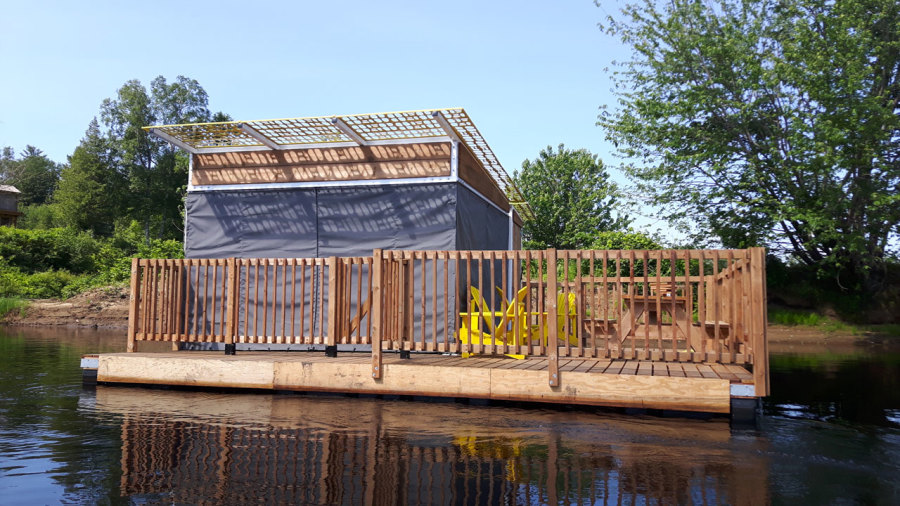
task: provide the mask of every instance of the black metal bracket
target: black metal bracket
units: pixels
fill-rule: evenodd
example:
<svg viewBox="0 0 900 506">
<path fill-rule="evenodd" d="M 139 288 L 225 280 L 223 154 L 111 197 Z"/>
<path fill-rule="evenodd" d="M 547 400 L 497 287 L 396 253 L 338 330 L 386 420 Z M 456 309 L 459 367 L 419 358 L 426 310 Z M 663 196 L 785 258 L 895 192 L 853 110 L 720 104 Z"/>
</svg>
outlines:
<svg viewBox="0 0 900 506">
<path fill-rule="evenodd" d="M 400 350 L 400 358 L 403 359 L 410 359 L 411 357 L 410 350 Z"/>
<path fill-rule="evenodd" d="M 326 346 L 325 349 L 325 353 L 326 357 L 332 358 L 336 358 L 337 356 L 337 347 L 336 345 L 332 345 L 330 346 Z"/>
<path fill-rule="evenodd" d="M 234 344 L 225 344 L 225 355 L 235 355 L 236 353 L 236 345 Z"/>
</svg>

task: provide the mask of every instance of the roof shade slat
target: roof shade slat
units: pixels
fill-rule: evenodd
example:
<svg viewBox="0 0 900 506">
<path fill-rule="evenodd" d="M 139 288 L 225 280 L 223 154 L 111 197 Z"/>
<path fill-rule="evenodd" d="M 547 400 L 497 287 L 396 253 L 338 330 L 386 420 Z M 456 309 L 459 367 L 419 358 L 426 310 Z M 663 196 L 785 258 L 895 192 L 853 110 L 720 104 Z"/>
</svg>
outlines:
<svg viewBox="0 0 900 506">
<path fill-rule="evenodd" d="M 462 142 L 483 165 L 499 188 L 504 192 L 523 217 L 531 218 L 533 215 L 524 198 L 463 108 L 428 110 L 300 118 L 294 118 L 155 126 L 144 128 L 156 134 L 161 133 L 166 137 L 176 140 L 195 153 L 248 150 L 285 147 L 300 148 L 305 146 L 355 143 L 359 141 L 340 128 L 335 120 L 338 119 L 367 144 L 394 143 L 406 140 L 421 142 L 428 139 L 447 139 L 448 133 L 435 114 L 440 113 Z M 245 125 L 271 141 L 273 145 L 267 146 L 240 126 Z"/>
</svg>

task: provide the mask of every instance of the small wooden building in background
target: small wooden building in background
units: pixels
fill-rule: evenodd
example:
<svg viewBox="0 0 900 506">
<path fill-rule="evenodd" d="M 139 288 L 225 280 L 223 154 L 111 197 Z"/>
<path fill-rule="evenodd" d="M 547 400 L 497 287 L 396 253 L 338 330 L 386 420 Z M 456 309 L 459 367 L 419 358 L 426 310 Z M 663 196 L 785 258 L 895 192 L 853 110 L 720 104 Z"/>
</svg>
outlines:
<svg viewBox="0 0 900 506">
<path fill-rule="evenodd" d="M 7 185 L 0 185 L 0 226 L 6 226 L 15 227 L 18 219 L 23 213 L 18 210 L 18 203 L 21 192 L 15 186 Z"/>
</svg>

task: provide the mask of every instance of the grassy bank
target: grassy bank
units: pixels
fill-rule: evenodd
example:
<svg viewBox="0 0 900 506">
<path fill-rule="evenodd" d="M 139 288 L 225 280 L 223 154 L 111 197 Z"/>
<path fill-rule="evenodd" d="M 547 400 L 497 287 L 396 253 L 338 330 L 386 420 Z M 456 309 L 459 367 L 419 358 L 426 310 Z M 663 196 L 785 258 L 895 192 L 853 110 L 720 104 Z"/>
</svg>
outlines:
<svg viewBox="0 0 900 506">
<path fill-rule="evenodd" d="M 860 335 L 872 333 L 893 336 L 900 336 L 900 324 L 880 324 L 876 325 L 851 323 L 839 319 L 833 316 L 824 315 L 816 312 L 769 306 L 768 311 L 768 324 L 812 328 L 827 333 L 842 333 L 856 335 Z"/>
<path fill-rule="evenodd" d="M 23 312 L 28 305 L 28 301 L 20 298 L 12 297 L 0 297 L 0 319 L 4 318 L 11 313 L 18 311 L 19 313 Z"/>
</svg>

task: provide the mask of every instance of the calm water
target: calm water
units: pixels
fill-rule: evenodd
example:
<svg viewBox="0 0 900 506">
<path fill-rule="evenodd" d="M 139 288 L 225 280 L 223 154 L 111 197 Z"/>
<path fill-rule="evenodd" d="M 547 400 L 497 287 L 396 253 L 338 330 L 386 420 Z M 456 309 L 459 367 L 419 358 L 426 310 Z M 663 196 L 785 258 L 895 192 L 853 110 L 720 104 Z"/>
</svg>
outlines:
<svg viewBox="0 0 900 506">
<path fill-rule="evenodd" d="M 186 504 L 204 503 L 381 504 L 644 504 L 648 503 L 747 504 L 900 504 L 900 355 L 881 353 L 772 355 L 773 397 L 766 401 L 764 418 L 756 428 L 732 428 L 724 418 L 692 419 L 588 410 L 578 411 L 354 398 L 196 392 L 108 387 L 82 389 L 78 358 L 82 353 L 123 350 L 122 333 L 0 329 L 0 504 L 91 503 Z"/>
</svg>

